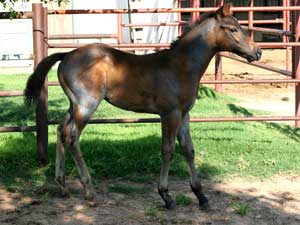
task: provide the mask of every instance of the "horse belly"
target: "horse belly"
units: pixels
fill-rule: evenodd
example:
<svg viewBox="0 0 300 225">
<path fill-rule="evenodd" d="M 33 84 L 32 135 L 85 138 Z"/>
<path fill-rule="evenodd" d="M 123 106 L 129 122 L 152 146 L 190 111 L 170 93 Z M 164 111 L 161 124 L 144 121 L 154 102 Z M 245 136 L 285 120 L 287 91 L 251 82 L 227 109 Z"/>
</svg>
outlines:
<svg viewBox="0 0 300 225">
<path fill-rule="evenodd" d="M 155 98 L 149 94 L 134 90 L 125 90 L 119 89 L 115 91 L 108 91 L 108 92 L 105 99 L 107 101 L 111 104 L 119 108 L 130 111 L 145 113 L 153 113 L 155 114 L 159 112 L 155 103 Z"/>
</svg>

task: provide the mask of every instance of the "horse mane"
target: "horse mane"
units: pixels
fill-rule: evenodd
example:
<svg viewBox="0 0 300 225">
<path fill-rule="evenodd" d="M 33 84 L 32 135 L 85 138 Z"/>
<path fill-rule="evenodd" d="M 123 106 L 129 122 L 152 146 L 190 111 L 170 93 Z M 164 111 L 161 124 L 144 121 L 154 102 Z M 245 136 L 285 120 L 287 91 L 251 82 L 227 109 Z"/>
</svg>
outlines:
<svg viewBox="0 0 300 225">
<path fill-rule="evenodd" d="M 177 37 L 177 39 L 173 41 L 170 45 L 170 50 L 177 46 L 180 42 L 183 37 L 184 37 L 192 30 L 198 25 L 200 24 L 207 19 L 212 17 L 215 16 L 215 12 L 209 12 L 211 13 L 206 13 L 201 15 L 197 20 L 191 23 L 186 27 L 185 28 L 181 36 Z"/>
</svg>

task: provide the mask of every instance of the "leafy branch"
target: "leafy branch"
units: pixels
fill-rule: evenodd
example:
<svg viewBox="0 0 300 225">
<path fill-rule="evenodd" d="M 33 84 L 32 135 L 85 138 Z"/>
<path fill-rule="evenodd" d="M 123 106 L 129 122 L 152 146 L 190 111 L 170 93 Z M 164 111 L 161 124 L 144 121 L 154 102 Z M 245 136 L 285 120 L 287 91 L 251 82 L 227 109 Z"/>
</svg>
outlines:
<svg viewBox="0 0 300 225">
<path fill-rule="evenodd" d="M 9 11 L 10 17 L 11 19 L 16 18 L 18 13 L 16 12 L 15 7 L 15 3 L 18 2 L 30 2 L 30 0 L 0 0 L 0 5 L 1 3 L 3 5 L 3 9 L 8 9 Z M 68 4 L 70 0 L 41 0 L 39 1 L 46 4 L 49 3 L 54 3 L 58 5 L 59 6 L 61 6 L 62 3 Z"/>
</svg>

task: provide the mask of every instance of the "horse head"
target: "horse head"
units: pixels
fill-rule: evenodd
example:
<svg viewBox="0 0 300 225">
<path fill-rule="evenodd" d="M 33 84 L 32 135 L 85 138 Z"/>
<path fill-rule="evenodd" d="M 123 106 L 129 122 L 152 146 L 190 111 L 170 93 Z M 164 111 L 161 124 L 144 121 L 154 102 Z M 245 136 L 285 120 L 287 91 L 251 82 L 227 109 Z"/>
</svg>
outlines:
<svg viewBox="0 0 300 225">
<path fill-rule="evenodd" d="M 256 44 L 242 28 L 235 17 L 232 16 L 231 4 L 225 4 L 216 11 L 214 17 L 217 23 L 216 24 L 214 32 L 215 34 L 215 39 L 218 51 L 227 51 L 232 52 L 248 60 L 249 63 L 255 60 L 260 60 L 262 52 L 260 48 Z"/>
</svg>

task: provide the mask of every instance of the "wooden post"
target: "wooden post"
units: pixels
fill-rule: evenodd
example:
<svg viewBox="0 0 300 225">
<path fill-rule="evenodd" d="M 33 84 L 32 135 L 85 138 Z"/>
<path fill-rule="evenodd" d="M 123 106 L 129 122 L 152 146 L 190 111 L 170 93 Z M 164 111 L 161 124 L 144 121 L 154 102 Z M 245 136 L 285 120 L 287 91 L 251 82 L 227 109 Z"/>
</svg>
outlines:
<svg viewBox="0 0 300 225">
<path fill-rule="evenodd" d="M 48 97 L 47 80 L 41 91 L 40 97 L 38 98 L 36 108 L 36 117 L 37 135 L 36 133 L 37 141 L 37 150 L 39 165 L 44 166 L 48 164 Z M 34 67 L 36 67 L 40 61 L 44 58 L 45 54 L 45 47 L 44 43 L 45 33 L 45 23 L 44 10 L 41 3 L 34 3 L 32 6 L 33 15 L 32 20 L 33 18 L 33 37 L 34 59 Z"/>
<path fill-rule="evenodd" d="M 300 79 L 300 47 L 298 46 L 293 46 L 292 49 L 292 72 L 293 78 L 298 79 Z M 300 17 L 300 12 L 298 11 L 293 11 L 292 16 L 292 28 L 293 32 L 295 35 L 294 39 L 295 42 L 299 42 L 300 34 L 300 20 L 299 15 Z M 300 85 L 298 82 L 295 87 L 295 116 L 300 116 Z M 300 0 L 293 0 L 293 5 L 296 6 L 300 6 Z M 296 127 L 300 127 L 300 120 L 295 120 L 295 125 Z"/>
</svg>

